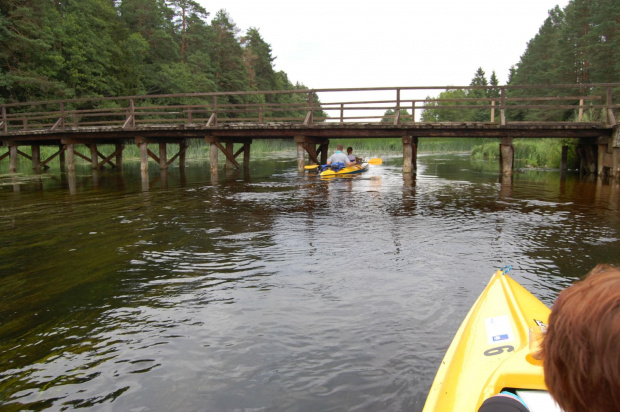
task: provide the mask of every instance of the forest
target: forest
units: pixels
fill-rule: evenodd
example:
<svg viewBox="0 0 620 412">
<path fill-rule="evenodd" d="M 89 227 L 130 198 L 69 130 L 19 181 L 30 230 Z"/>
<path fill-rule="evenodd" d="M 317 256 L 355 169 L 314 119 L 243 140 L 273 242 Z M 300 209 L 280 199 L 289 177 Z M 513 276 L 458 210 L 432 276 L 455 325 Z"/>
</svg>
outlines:
<svg viewBox="0 0 620 412">
<path fill-rule="evenodd" d="M 250 28 L 242 34 L 225 10 L 217 11 L 213 16 L 195 0 L 3 0 L 0 4 L 0 103 L 76 98 L 162 94 L 198 92 L 307 89 L 303 84 L 291 84 L 285 71 L 275 69 L 271 46 L 262 37 L 258 28 Z M 295 99 L 290 95 L 269 95 L 271 99 Z"/>
</svg>

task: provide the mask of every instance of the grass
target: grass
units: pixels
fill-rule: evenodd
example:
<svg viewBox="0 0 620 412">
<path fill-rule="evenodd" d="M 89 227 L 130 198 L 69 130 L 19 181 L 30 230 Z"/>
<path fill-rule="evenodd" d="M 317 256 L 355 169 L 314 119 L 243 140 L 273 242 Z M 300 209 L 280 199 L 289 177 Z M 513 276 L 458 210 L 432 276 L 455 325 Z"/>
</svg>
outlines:
<svg viewBox="0 0 620 412">
<path fill-rule="evenodd" d="M 569 168 L 573 168 L 577 167 L 578 161 L 575 149 L 577 144 L 573 140 L 563 139 L 521 139 L 513 142 L 515 160 L 528 166 L 550 168 L 559 168 L 561 164 L 561 150 L 564 145 L 569 146 L 567 163 Z M 499 158 L 499 143 L 496 141 L 486 143 L 474 147 L 471 153 L 472 157 L 479 159 L 494 159 Z"/>
</svg>

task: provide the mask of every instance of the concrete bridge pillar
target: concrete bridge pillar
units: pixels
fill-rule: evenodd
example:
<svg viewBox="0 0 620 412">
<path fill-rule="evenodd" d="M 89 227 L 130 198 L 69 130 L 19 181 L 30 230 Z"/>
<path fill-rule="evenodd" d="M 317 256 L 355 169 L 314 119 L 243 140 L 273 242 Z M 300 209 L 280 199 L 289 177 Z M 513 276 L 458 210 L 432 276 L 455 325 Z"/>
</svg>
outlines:
<svg viewBox="0 0 620 412">
<path fill-rule="evenodd" d="M 514 156 L 513 137 L 503 137 L 501 141 L 500 148 L 500 173 L 504 175 L 511 175 L 513 172 Z"/>
</svg>

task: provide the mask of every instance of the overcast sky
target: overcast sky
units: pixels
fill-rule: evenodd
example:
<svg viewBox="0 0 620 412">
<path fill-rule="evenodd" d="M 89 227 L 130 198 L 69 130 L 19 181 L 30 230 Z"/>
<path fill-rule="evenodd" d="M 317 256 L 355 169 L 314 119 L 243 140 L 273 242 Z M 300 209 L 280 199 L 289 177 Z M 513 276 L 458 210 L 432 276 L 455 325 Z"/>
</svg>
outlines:
<svg viewBox="0 0 620 412">
<path fill-rule="evenodd" d="M 536 35 L 551 9 L 557 5 L 564 9 L 569 0 L 394 0 L 390 1 L 348 0 L 198 0 L 214 16 L 218 10 L 225 9 L 243 34 L 250 27 L 258 28 L 264 40 L 271 45 L 276 69 L 285 71 L 293 83 L 299 82 L 311 88 L 405 86 L 468 85 L 478 67 L 482 67 L 488 78 L 495 70 L 501 85 L 506 83 L 510 66 L 516 64 L 525 50 L 527 42 Z"/>
</svg>

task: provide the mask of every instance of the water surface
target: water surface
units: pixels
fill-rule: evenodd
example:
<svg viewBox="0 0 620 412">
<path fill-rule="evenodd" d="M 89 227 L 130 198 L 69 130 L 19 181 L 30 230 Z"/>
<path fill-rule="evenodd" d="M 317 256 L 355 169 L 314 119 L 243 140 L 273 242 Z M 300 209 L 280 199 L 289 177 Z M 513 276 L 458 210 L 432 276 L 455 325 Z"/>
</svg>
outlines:
<svg viewBox="0 0 620 412">
<path fill-rule="evenodd" d="M 152 166 L 148 181 L 141 180 L 138 164 L 126 164 L 123 173 L 79 168 L 74 180 L 53 170 L 40 175 L 0 175 L 0 401 L 3 410 L 80 410 L 341 411 L 420 411 L 440 361 L 463 317 L 496 269 L 512 264 L 511 275 L 550 306 L 558 292 L 600 262 L 618 263 L 620 244 L 619 186 L 560 172 L 526 170 L 503 182 L 497 174 L 497 162 L 476 162 L 462 155 L 420 156 L 418 174 L 411 178 L 401 175 L 402 160 L 396 157 L 353 178 L 326 181 L 296 173 L 296 161 L 285 158 L 253 159 L 251 171 L 210 175 L 208 163 L 189 163 L 184 173 L 175 167 L 164 174 Z"/>
</svg>

